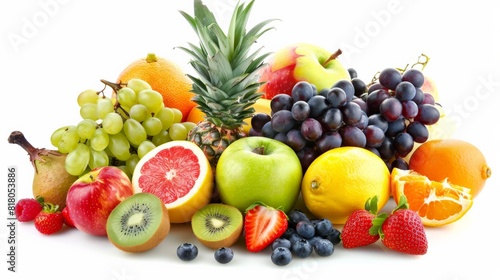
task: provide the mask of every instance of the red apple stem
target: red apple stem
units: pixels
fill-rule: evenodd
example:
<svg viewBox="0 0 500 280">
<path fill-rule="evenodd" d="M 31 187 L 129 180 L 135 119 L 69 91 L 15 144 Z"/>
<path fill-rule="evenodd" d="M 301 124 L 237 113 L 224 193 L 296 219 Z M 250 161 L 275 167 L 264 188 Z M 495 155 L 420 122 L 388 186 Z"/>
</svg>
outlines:
<svg viewBox="0 0 500 280">
<path fill-rule="evenodd" d="M 325 66 L 331 61 L 336 59 L 338 56 L 342 54 L 342 51 L 339 49 L 332 54 L 330 56 L 322 65 Z"/>
<path fill-rule="evenodd" d="M 11 144 L 16 144 L 22 147 L 26 151 L 28 152 L 31 162 L 36 171 L 35 159 L 44 162 L 44 159 L 40 156 L 54 155 L 58 156 L 62 154 L 57 151 L 45 149 L 46 148 L 36 148 L 29 143 L 22 132 L 18 131 L 13 131 L 8 138 L 8 142 Z"/>
</svg>

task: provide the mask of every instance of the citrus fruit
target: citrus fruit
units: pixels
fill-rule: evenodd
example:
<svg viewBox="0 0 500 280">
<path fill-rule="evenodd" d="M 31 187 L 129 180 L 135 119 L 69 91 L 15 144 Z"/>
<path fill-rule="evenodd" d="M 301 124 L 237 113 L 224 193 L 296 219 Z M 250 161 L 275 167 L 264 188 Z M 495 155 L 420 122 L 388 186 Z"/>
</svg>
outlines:
<svg viewBox="0 0 500 280">
<path fill-rule="evenodd" d="M 350 214 L 356 210 L 363 209 L 368 198 L 378 196 L 378 209 L 380 210 L 387 202 L 390 196 L 390 173 L 386 165 L 382 159 L 373 153 L 363 148 L 355 147 L 340 147 L 328 151 L 322 154 L 313 161 L 306 171 L 303 178 L 301 187 L 302 195 L 306 208 L 314 215 L 319 218 L 326 218 L 335 224 L 344 224 Z"/>
<path fill-rule="evenodd" d="M 468 188 L 452 184 L 446 180 L 440 181 L 433 181 L 421 174 L 412 170 L 402 170 L 394 167 L 391 173 L 391 192 L 396 203 L 399 203 L 399 199 L 401 195 L 405 195 L 407 199 L 409 208 L 417 213 L 421 218 L 424 225 L 429 226 L 442 226 L 453 222 L 461 218 L 471 207 L 473 203 L 472 197 Z"/>
<path fill-rule="evenodd" d="M 451 183 L 471 189 L 471 194 L 473 198 L 477 196 L 483 188 L 487 179 L 491 176 L 491 171 L 482 152 L 475 146 L 467 141 L 456 139 L 437 139 L 433 140 L 429 140 L 418 147 L 411 156 L 409 163 L 409 169 L 413 170 L 427 177 L 431 180 L 440 182 L 446 179 Z"/>
<path fill-rule="evenodd" d="M 132 178 L 135 193 L 145 192 L 154 194 L 160 198 L 166 205 L 172 223 L 180 223 L 189 222 L 195 212 L 209 203 L 213 189 L 213 175 L 211 167 L 206 157 L 201 149 L 193 143 L 185 140 L 177 140 L 164 143 L 150 151 L 141 158 L 135 167 Z"/>
<path fill-rule="evenodd" d="M 264 113 L 269 115 L 271 114 L 270 99 L 261 98 L 256 101 L 257 102 L 251 106 L 255 109 L 255 113 Z M 200 121 L 204 120 L 205 116 L 205 115 L 199 108 L 195 106 L 191 110 L 188 115 L 186 121 L 197 123 Z M 251 127 L 251 118 L 246 118 L 248 119 L 244 119 L 245 123 L 242 128 L 246 135 L 248 135 Z"/>
<path fill-rule="evenodd" d="M 157 56 L 153 53 L 149 53 L 146 58 L 139 59 L 129 64 L 120 74 L 117 80 L 118 83 L 124 83 L 133 78 L 142 79 L 151 85 L 152 89 L 162 94 L 164 103 L 166 107 L 179 109 L 182 113 L 183 117 L 182 121 L 184 121 L 192 108 L 197 104 L 191 100 L 194 95 L 191 91 L 192 87 L 192 82 L 185 74 L 181 67 L 173 61 Z"/>
</svg>

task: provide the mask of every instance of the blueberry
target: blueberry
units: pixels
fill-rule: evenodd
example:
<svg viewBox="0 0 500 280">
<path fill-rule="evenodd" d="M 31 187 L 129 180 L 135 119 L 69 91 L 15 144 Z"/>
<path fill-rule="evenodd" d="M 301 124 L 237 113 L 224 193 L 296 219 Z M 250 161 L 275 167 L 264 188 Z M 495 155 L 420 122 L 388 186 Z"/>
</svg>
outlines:
<svg viewBox="0 0 500 280">
<path fill-rule="evenodd" d="M 295 228 L 296 224 L 301 221 L 310 221 L 310 220 L 305 213 L 297 209 L 290 211 L 288 215 L 289 219 L 289 223 L 290 227 Z"/>
<path fill-rule="evenodd" d="M 274 249 L 271 255 L 271 259 L 274 264 L 280 266 L 284 266 L 288 264 L 292 261 L 292 255 L 291 251 L 287 248 L 283 247 L 279 247 L 275 249 Z"/>
<path fill-rule="evenodd" d="M 292 244 L 290 240 L 283 238 L 278 238 L 274 240 L 272 244 L 272 248 L 273 250 L 277 248 L 278 247 L 284 247 L 290 249 Z"/>
<path fill-rule="evenodd" d="M 297 232 L 296 231 L 294 228 L 290 227 L 289 226 L 283 234 L 282 234 L 281 238 L 289 239 L 292 234 Z"/>
<path fill-rule="evenodd" d="M 333 245 L 336 245 L 340 243 L 341 242 L 341 238 L 340 237 L 341 233 L 338 229 L 332 228 L 331 232 L 327 234 L 324 238 L 327 239 L 332 242 Z"/>
<path fill-rule="evenodd" d="M 311 244 L 305 239 L 301 239 L 293 244 L 291 250 L 297 257 L 301 258 L 305 258 L 309 257 L 312 253 L 313 252 L 313 248 Z"/>
<path fill-rule="evenodd" d="M 315 236 L 315 229 L 313 225 L 310 221 L 301 221 L 297 223 L 296 228 L 297 233 L 301 236 L 306 239 L 313 238 L 311 237 Z"/>
<path fill-rule="evenodd" d="M 315 253 L 320 256 L 329 256 L 333 254 L 334 250 L 334 246 L 332 242 L 327 239 L 322 239 L 318 240 L 314 243 L 313 248 Z"/>
<path fill-rule="evenodd" d="M 322 219 L 317 220 L 314 224 L 315 226 L 316 235 L 318 235 L 324 237 L 330 233 L 333 227 L 333 226 L 330 220 L 322 218 Z"/>
<path fill-rule="evenodd" d="M 293 247 L 293 244 L 302 239 L 304 238 L 302 237 L 296 232 L 294 233 L 292 233 L 290 237 L 288 239 L 291 243 Z"/>
<path fill-rule="evenodd" d="M 198 253 L 198 249 L 196 246 L 196 245 L 189 243 L 184 243 L 180 245 L 179 245 L 177 249 L 177 255 L 179 258 L 180 259 L 184 261 L 189 261 L 193 260 L 197 257 Z"/>
<path fill-rule="evenodd" d="M 231 248 L 225 247 L 221 247 L 215 251 L 214 256 L 215 260 L 220 263 L 223 264 L 229 263 L 233 258 L 234 256 L 234 254 Z"/>
<path fill-rule="evenodd" d="M 318 240 L 323 239 L 323 237 L 316 235 L 311 238 L 306 240 L 312 245 L 313 247 L 314 245 Z"/>
</svg>

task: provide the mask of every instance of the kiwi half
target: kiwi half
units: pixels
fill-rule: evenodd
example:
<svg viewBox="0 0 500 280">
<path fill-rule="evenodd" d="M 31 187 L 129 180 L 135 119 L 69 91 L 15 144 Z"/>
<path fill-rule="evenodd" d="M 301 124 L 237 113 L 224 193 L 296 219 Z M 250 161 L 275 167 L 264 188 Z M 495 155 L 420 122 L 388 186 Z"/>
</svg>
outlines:
<svg viewBox="0 0 500 280">
<path fill-rule="evenodd" d="M 162 201 L 156 195 L 148 193 L 137 193 L 128 197 L 118 204 L 112 211 L 108 217 L 106 227 L 108 239 L 118 248 L 127 252 L 141 252 L 149 250 L 155 247 L 165 239 L 170 230 L 170 221 L 167 209 Z"/>
<path fill-rule="evenodd" d="M 217 203 L 211 203 L 200 209 L 193 215 L 191 222 L 193 232 L 197 239 L 204 245 L 210 248 L 217 249 L 221 247 L 228 247 L 234 244 L 239 238 L 242 232 L 243 226 L 243 215 L 237 208 L 229 205 Z"/>
</svg>

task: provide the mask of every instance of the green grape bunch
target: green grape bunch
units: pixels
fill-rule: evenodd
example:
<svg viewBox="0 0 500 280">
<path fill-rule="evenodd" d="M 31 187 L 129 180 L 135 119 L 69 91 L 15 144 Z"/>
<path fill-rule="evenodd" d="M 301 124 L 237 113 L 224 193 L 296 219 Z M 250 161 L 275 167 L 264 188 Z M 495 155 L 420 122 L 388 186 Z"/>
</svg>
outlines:
<svg viewBox="0 0 500 280">
<path fill-rule="evenodd" d="M 178 109 L 164 106 L 162 94 L 152 89 L 146 81 L 137 78 L 129 80 L 126 84 L 118 84 L 107 81 L 101 80 L 105 85 L 104 89 L 100 91 L 90 89 L 82 91 L 77 98 L 82 120 L 76 124 L 63 126 L 53 132 L 50 139 L 52 145 L 57 148 L 59 152 L 66 154 L 65 168 L 70 175 L 80 176 L 95 168 L 112 165 L 120 167 L 130 178 L 138 161 L 151 150 L 160 145 L 173 140 L 186 140 L 188 132 L 196 124 L 189 122 L 182 122 L 182 112 Z M 105 91 L 109 86 L 113 91 L 112 97 L 106 96 Z"/>
</svg>

